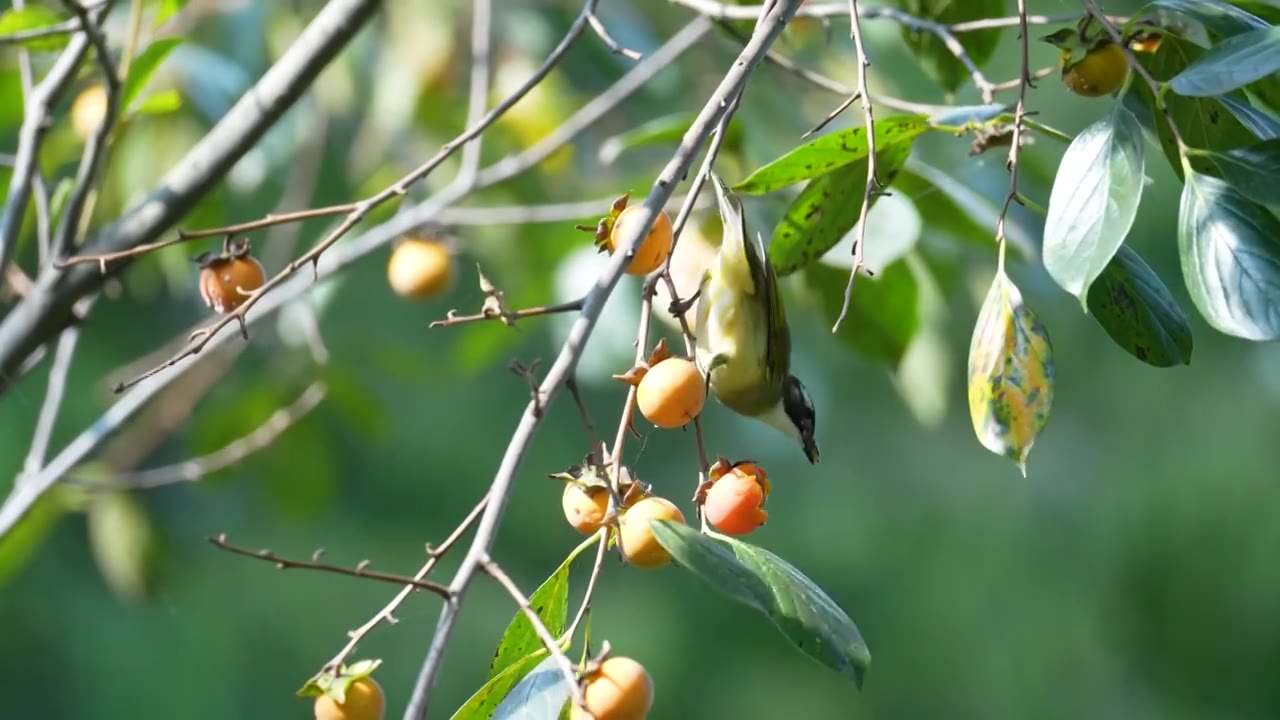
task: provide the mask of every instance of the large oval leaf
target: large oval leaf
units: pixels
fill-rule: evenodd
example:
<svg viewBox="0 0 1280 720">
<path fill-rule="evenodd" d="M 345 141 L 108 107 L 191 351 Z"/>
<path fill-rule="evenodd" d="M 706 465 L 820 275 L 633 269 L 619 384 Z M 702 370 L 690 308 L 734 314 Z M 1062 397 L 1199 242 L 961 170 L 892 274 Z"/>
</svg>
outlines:
<svg viewBox="0 0 1280 720">
<path fill-rule="evenodd" d="M 1226 334 L 1250 340 L 1280 340 L 1280 221 L 1265 208 L 1253 202 L 1222 180 L 1193 172 L 1188 174 L 1182 195 L 1178 226 L 1178 242 L 1184 279 L 1196 307 L 1212 326 Z"/>
<path fill-rule="evenodd" d="M 1231 95 L 1226 95 L 1218 99 L 1234 117 L 1243 126 L 1260 140 L 1269 140 L 1280 138 L 1280 122 L 1265 112 L 1253 107 L 1245 101 Z"/>
<path fill-rule="evenodd" d="M 867 162 L 866 158 L 812 180 L 791 204 L 776 228 L 769 246 L 769 257 L 779 276 L 785 276 L 811 264 L 835 245 L 857 224 L 866 188 Z M 912 144 L 908 141 L 891 145 L 876 153 L 878 179 L 886 187 L 892 182 L 910 154 Z M 873 206 L 879 197 L 874 194 L 871 200 Z"/>
<path fill-rule="evenodd" d="M 766 615 L 793 644 L 811 657 L 850 678 L 860 687 L 871 660 L 869 650 L 851 619 L 826 593 L 794 567 L 765 549 L 714 533 L 703 534 L 684 524 L 652 519 L 649 523 L 661 545 L 669 551 L 679 564 L 736 600 Z"/>
<path fill-rule="evenodd" d="M 1224 94 L 1280 71 L 1280 27 L 1270 26 L 1231 37 L 1219 43 L 1204 53 L 1201 57 L 1171 80 L 1170 86 L 1173 91 L 1184 96 L 1204 97 Z"/>
<path fill-rule="evenodd" d="M 492 720 L 551 720 L 559 716 L 572 694 L 555 657 L 548 657 L 541 662 L 511 690 L 495 710 Z"/>
<path fill-rule="evenodd" d="M 549 657 L 549 653 L 544 647 L 510 665 L 499 674 L 491 678 L 464 703 L 453 715 L 451 720 L 490 720 L 498 706 L 513 688 L 542 660 Z"/>
<path fill-rule="evenodd" d="M 1089 312 L 1116 344 L 1140 360 L 1155 367 L 1170 367 L 1180 364 L 1189 364 L 1193 346 L 1192 332 L 1187 318 L 1165 285 L 1136 252 L 1122 245 L 1094 284 L 1090 286 L 1087 298 Z"/>
<path fill-rule="evenodd" d="M 968 368 L 968 399 L 973 426 L 980 443 L 990 451 L 1014 460 L 1025 477 L 1027 457 L 1037 437 L 1047 422 L 1052 405 L 1055 375 L 1052 347 L 1047 330 L 1035 313 L 1024 304 L 1020 292 L 1000 266 L 980 311 L 970 345 Z"/>
<path fill-rule="evenodd" d="M 758 169 L 732 189 L 747 194 L 765 194 L 807 180 L 818 177 L 866 158 L 869 154 L 865 128 L 858 126 L 823 135 L 793 150 Z M 927 115 L 901 115 L 877 119 L 874 126 L 877 154 L 894 144 L 908 141 L 930 128 Z"/>
<path fill-rule="evenodd" d="M 583 547 L 592 543 L 585 543 L 578 546 L 529 598 L 529 604 L 552 635 L 557 638 L 564 630 L 567 621 L 570 566 Z M 495 677 L 511 665 L 543 645 L 530 620 L 522 610 L 517 610 L 498 646 L 490 668 L 490 678 Z"/>
<path fill-rule="evenodd" d="M 1240 148 L 1220 153 L 1211 153 L 1211 157 L 1221 172 L 1224 179 L 1248 199 L 1264 205 L 1280 206 L 1280 139 L 1274 139 L 1250 147 Z"/>
<path fill-rule="evenodd" d="M 1144 141 L 1141 127 L 1132 113 L 1117 103 L 1109 115 L 1085 129 L 1071 143 L 1061 161 L 1050 197 L 1044 232 L 1043 260 L 1046 270 L 1059 285 L 1085 303 L 1089 286 L 1107 265 L 1128 234 L 1136 217 L 1144 182 Z"/>
<path fill-rule="evenodd" d="M 938 36 L 919 26 L 903 23 L 900 29 L 905 41 L 912 48 L 916 60 L 924 71 L 950 94 L 970 78 L 970 73 Z M 913 16 L 945 25 L 1006 15 L 1008 11 L 1006 0 L 897 0 L 893 3 Z M 972 61 L 980 67 L 990 60 L 999 42 L 1001 31 L 996 28 L 960 34 L 956 37 Z"/>
</svg>

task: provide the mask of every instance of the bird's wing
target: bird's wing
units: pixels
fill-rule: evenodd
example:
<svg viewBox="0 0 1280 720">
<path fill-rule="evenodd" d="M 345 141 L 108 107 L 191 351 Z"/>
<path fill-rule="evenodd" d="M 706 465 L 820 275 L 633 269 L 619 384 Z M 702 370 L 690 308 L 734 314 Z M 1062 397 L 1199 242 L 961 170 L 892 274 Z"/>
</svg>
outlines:
<svg viewBox="0 0 1280 720">
<path fill-rule="evenodd" d="M 771 384 L 776 384 L 780 387 L 783 380 L 789 373 L 790 355 L 791 347 L 789 330 L 777 277 L 761 240 L 757 243 L 748 243 L 748 257 L 751 262 L 751 269 L 755 286 L 761 289 L 764 296 L 762 304 L 768 314 L 766 336 L 764 340 L 766 347 L 765 368 Z"/>
</svg>

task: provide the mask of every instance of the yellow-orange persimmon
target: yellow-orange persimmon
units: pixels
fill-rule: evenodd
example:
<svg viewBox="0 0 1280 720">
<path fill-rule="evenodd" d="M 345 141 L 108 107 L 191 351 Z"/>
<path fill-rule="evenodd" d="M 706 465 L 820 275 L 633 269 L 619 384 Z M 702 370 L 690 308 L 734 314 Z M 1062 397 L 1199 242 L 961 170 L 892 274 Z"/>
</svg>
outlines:
<svg viewBox="0 0 1280 720">
<path fill-rule="evenodd" d="M 719 531 L 728 535 L 744 535 L 754 531 L 767 520 L 768 514 L 763 505 L 767 495 L 767 484 L 751 472 L 754 466 L 739 466 L 717 479 L 707 490 L 703 505 L 703 511 L 708 522 Z"/>
<path fill-rule="evenodd" d="M 437 296 L 449 287 L 453 277 L 453 263 L 448 249 L 443 243 L 433 240 L 417 238 L 408 238 L 397 245 L 391 255 L 387 269 L 388 282 L 395 293 L 405 298 L 424 299 Z"/>
<path fill-rule="evenodd" d="M 634 275 L 646 275 L 659 267 L 669 257 L 673 231 L 671 220 L 665 211 L 659 211 L 648 231 L 638 246 L 634 256 L 626 269 L 626 273 Z M 628 232 L 633 231 L 633 226 L 641 222 L 642 206 L 634 205 L 623 209 L 614 220 L 607 244 L 610 253 L 615 252 Z"/>
<path fill-rule="evenodd" d="M 345 690 L 345 701 L 340 703 L 330 695 L 322 695 L 317 697 L 314 704 L 314 720 L 383 720 L 385 713 L 385 698 L 382 688 L 371 676 L 364 676 L 350 683 Z"/>
<path fill-rule="evenodd" d="M 685 524 L 685 518 L 679 508 L 667 499 L 655 496 L 651 496 L 637 502 L 623 512 L 619 520 L 618 541 L 623 555 L 628 563 L 642 568 L 656 568 L 668 564 L 671 559 L 670 553 L 659 543 L 649 523 L 650 519 L 669 520 Z"/>
<path fill-rule="evenodd" d="M 705 401 L 706 389 L 704 378 L 692 361 L 673 357 L 662 360 L 646 371 L 637 388 L 637 406 L 644 417 L 658 427 L 667 428 L 681 427 L 691 421 L 701 410 Z"/>
<path fill-rule="evenodd" d="M 1118 89 L 1124 81 L 1129 71 L 1129 62 L 1125 51 L 1118 45 L 1109 41 L 1105 41 L 1087 52 L 1084 58 L 1063 69 L 1063 82 L 1074 93 L 1087 97 L 1097 97 L 1110 94 Z M 1070 54 L 1064 50 L 1063 62 Z"/>
<path fill-rule="evenodd" d="M 583 699 L 587 709 L 596 720 L 645 720 L 652 708 L 654 697 L 653 679 L 639 662 L 625 657 L 609 657 L 601 663 L 598 669 L 584 678 Z M 571 720 L 584 720 L 588 716 L 574 704 L 570 714 Z"/>
<path fill-rule="evenodd" d="M 598 531 L 603 523 L 608 510 L 609 492 L 607 488 L 598 486 L 586 487 L 575 482 L 566 482 L 562 498 L 562 509 L 568 523 L 583 535 L 590 535 Z"/>
</svg>

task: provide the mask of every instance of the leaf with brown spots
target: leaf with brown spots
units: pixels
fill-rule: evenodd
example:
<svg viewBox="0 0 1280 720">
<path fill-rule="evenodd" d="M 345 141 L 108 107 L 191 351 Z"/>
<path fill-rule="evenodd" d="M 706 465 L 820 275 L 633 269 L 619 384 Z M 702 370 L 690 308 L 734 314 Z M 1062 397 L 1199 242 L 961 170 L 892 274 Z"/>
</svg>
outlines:
<svg viewBox="0 0 1280 720">
<path fill-rule="evenodd" d="M 1087 299 L 1089 312 L 1115 343 L 1141 361 L 1156 367 L 1171 367 L 1181 364 L 1189 364 L 1193 346 L 1192 332 L 1187 318 L 1163 282 L 1136 252 L 1123 245 L 1089 289 Z"/>
</svg>

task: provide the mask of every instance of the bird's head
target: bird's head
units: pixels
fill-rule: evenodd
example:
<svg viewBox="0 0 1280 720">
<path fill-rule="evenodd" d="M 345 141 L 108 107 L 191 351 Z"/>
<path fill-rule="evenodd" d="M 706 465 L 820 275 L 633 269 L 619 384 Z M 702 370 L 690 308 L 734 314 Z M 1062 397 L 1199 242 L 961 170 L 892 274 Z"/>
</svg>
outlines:
<svg viewBox="0 0 1280 720">
<path fill-rule="evenodd" d="M 806 456 L 813 465 L 819 461 L 819 450 L 815 438 L 816 414 L 812 401 L 800 381 L 793 375 L 788 375 L 784 380 L 782 404 L 786 416 L 794 431 L 794 436 L 801 444 Z"/>
</svg>

